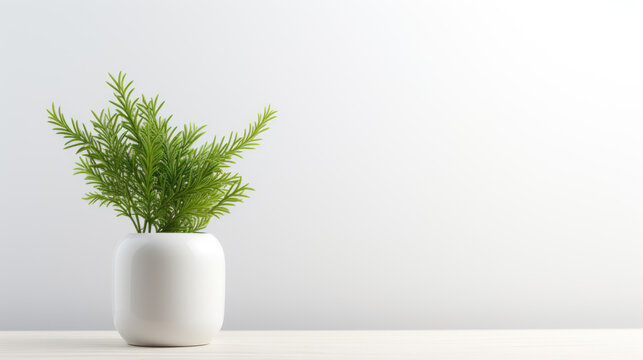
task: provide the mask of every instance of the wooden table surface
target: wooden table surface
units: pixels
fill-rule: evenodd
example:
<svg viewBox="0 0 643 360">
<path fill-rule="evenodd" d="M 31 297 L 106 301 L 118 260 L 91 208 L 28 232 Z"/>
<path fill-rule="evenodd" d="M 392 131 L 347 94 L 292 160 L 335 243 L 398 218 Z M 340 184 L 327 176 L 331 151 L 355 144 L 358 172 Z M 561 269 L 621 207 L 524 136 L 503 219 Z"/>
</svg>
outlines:
<svg viewBox="0 0 643 360">
<path fill-rule="evenodd" d="M 22 331 L 0 332 L 0 359 L 88 359 L 93 358 L 116 359 L 346 359 L 438 359 L 515 360 L 538 359 L 574 359 L 578 360 L 597 359 L 615 360 L 624 359 L 643 359 L 643 329 L 611 329 L 607 330 L 457 330 L 435 331 L 222 331 L 208 346 L 163 348 L 146 348 L 126 345 L 114 331 Z"/>
</svg>

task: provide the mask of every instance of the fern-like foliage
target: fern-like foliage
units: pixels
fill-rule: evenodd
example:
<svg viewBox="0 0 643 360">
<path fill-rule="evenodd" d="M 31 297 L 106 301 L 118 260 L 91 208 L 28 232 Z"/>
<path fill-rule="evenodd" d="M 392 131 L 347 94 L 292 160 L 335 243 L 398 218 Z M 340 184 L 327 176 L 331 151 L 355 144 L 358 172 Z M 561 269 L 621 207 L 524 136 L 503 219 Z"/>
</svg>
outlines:
<svg viewBox="0 0 643 360">
<path fill-rule="evenodd" d="M 120 72 L 117 76 L 109 75 L 110 79 L 107 83 L 113 90 L 115 99 L 110 102 L 116 109 L 92 112 L 91 131 L 85 124 L 73 119 L 66 120 L 61 110 L 54 105 L 48 110 L 49 120 L 55 132 L 66 139 L 65 148 L 73 148 L 79 156 L 75 173 L 84 175 L 86 180 L 95 189 L 83 197 L 91 204 L 114 207 L 118 215 L 129 217 L 137 232 L 195 232 L 205 228 L 212 217 L 218 218 L 229 212 L 229 208 L 247 197 L 247 192 L 252 190 L 237 173 L 230 172 L 229 168 L 244 150 L 253 149 L 260 141 L 259 135 L 268 129 L 268 124 L 277 114 L 268 106 L 241 135 L 236 133 L 196 146 L 197 140 L 204 135 L 205 126 L 187 125 L 181 128 L 170 125 L 171 116 L 165 117 L 159 114 L 164 104 L 159 98 L 134 97 L 133 81 L 126 81 L 126 75 Z"/>
</svg>

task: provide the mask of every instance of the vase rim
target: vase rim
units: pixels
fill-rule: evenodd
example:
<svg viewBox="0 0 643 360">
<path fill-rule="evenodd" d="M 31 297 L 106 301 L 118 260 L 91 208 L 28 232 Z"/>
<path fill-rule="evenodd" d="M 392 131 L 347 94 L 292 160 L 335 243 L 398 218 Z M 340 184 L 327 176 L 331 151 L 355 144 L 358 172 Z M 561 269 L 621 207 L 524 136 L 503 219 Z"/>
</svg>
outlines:
<svg viewBox="0 0 643 360">
<path fill-rule="evenodd" d="M 137 239 L 183 239 L 206 238 L 214 238 L 213 234 L 205 232 L 184 233 L 174 232 L 166 232 L 162 233 L 129 233 L 125 236 L 128 238 Z"/>
<path fill-rule="evenodd" d="M 211 234 L 207 232 L 144 232 L 140 233 L 130 232 L 132 233 L 128 233 L 128 235 L 153 235 L 172 234 L 184 234 L 188 235 L 203 234 Z"/>
</svg>

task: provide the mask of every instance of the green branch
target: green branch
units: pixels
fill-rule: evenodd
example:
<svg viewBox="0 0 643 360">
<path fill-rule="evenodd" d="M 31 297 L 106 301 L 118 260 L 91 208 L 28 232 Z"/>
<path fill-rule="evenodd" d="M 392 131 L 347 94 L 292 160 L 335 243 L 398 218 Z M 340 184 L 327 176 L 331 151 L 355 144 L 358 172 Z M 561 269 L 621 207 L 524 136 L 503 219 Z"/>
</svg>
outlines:
<svg viewBox="0 0 643 360">
<path fill-rule="evenodd" d="M 64 149 L 74 148 L 79 158 L 74 172 L 84 176 L 86 181 L 94 190 L 87 193 L 83 198 L 91 204 L 114 207 L 118 216 L 127 216 L 137 232 L 195 232 L 205 228 L 212 217 L 220 217 L 228 213 L 230 208 L 247 197 L 246 192 L 252 190 L 249 185 L 243 183 L 240 176 L 226 170 L 246 150 L 255 148 L 261 140 L 258 136 L 267 130 L 269 122 L 275 118 L 276 112 L 268 106 L 242 134 L 232 133 L 227 137 L 196 147 L 197 141 L 205 134 L 204 126 L 186 125 L 181 129 L 170 125 L 171 116 L 161 117 L 160 112 L 164 104 L 157 96 L 150 98 L 134 96 L 133 82 L 126 80 L 126 74 L 120 73 L 116 76 L 109 74 L 110 79 L 107 83 L 113 91 L 114 97 L 110 102 L 116 109 L 92 112 L 91 129 L 74 119 L 66 120 L 61 110 L 54 105 L 47 112 L 54 131 L 65 139 Z"/>
</svg>

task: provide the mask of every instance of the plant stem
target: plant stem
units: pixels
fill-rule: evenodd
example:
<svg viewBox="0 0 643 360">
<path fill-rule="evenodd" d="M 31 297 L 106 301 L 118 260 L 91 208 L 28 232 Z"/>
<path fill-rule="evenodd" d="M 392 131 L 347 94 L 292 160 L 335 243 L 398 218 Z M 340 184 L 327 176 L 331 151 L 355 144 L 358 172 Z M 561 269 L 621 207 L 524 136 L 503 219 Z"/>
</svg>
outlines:
<svg viewBox="0 0 643 360">
<path fill-rule="evenodd" d="M 128 215 L 128 216 L 133 224 L 137 233 L 140 233 L 140 228 L 137 224 L 133 217 L 130 215 Z"/>
</svg>

